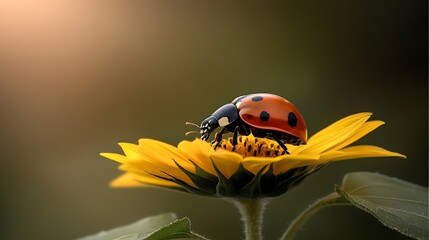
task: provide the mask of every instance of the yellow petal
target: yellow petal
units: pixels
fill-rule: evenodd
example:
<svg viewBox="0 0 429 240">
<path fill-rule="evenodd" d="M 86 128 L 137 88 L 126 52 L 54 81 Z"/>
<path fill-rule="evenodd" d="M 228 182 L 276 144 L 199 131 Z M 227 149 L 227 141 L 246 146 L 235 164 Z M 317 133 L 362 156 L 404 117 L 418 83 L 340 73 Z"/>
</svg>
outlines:
<svg viewBox="0 0 429 240">
<path fill-rule="evenodd" d="M 164 156 L 164 158 L 159 159 L 148 159 L 142 151 L 141 152 L 139 148 L 136 144 L 123 143 L 119 143 L 127 157 L 122 155 L 113 153 L 101 153 L 101 155 L 105 157 L 126 165 L 120 167 L 122 168 L 127 168 L 124 166 L 128 166 L 131 168 L 139 169 L 144 172 L 150 172 L 154 174 L 161 175 L 161 172 L 171 172 L 171 176 L 172 175 L 187 182 L 188 177 L 179 170 L 171 159 L 170 160 L 171 163 L 167 165 L 159 163 L 165 160 L 163 159 L 169 156 Z"/>
<path fill-rule="evenodd" d="M 367 121 L 372 114 L 366 112 L 352 115 L 344 118 L 332 124 L 314 135 L 308 140 L 307 145 L 300 146 L 293 151 L 294 154 L 299 154 L 312 155 L 319 154 L 332 147 L 340 144 L 346 141 L 352 135 L 359 130 L 362 125 Z"/>
<path fill-rule="evenodd" d="M 120 145 L 129 160 L 125 162 L 121 159 L 125 165 L 120 167 L 126 171 L 130 169 L 125 170 L 124 168 L 130 168 L 139 169 L 143 172 L 148 172 L 160 176 L 166 176 L 164 172 L 172 176 L 185 182 L 191 186 L 195 186 L 189 177 L 178 168 L 174 162 L 175 161 L 179 162 L 181 166 L 189 170 L 193 170 L 193 165 L 185 159 L 183 154 L 181 154 L 177 148 L 168 144 L 158 141 L 150 139 L 139 139 L 139 145 L 124 143 L 120 143 Z M 114 161 L 119 159 L 116 155 Z"/>
<path fill-rule="evenodd" d="M 174 161 L 180 164 L 181 166 L 189 171 L 193 171 L 194 167 L 187 159 L 186 155 L 182 154 L 182 152 L 177 148 L 171 145 L 158 141 L 150 139 L 139 139 L 139 147 L 141 152 L 143 156 L 143 160 L 145 160 L 141 163 L 145 166 L 151 165 L 153 169 L 154 168 L 160 169 L 156 172 L 151 173 L 157 174 L 162 171 L 163 171 L 193 186 L 193 184 L 189 177 L 179 169 Z"/>
<path fill-rule="evenodd" d="M 100 155 L 107 158 L 123 164 L 124 163 L 128 162 L 130 160 L 125 156 L 120 154 L 112 153 L 100 153 Z"/>
<path fill-rule="evenodd" d="M 322 162 L 335 161 L 353 159 L 359 158 L 382 157 L 401 157 L 406 158 L 406 156 L 399 153 L 389 151 L 380 147 L 369 145 L 361 145 L 357 146 L 353 146 L 336 151 L 329 152 L 321 154 L 321 158 L 320 161 Z"/>
<path fill-rule="evenodd" d="M 279 161 L 274 164 L 274 171 L 273 171 L 275 175 L 279 175 L 286 172 L 287 171 L 298 167 L 309 166 L 311 167 L 316 165 L 320 163 L 319 158 L 318 156 L 298 156 L 300 157 L 295 156 L 295 158 L 291 159 L 286 159 L 286 158 Z"/>
<path fill-rule="evenodd" d="M 128 158 L 131 160 L 139 159 L 143 156 L 142 155 L 138 147 L 139 146 L 134 144 L 128 143 L 119 143 L 119 144 L 124 152 L 127 158 Z"/>
<path fill-rule="evenodd" d="M 171 178 L 173 177 L 182 181 L 186 183 L 191 186 L 196 187 L 195 185 L 189 177 L 175 165 L 173 166 L 166 165 L 161 163 L 157 164 L 155 158 L 154 160 L 148 161 L 140 161 L 138 165 L 138 166 L 130 164 L 126 164 L 121 166 L 121 170 L 127 171 L 138 172 L 135 170 L 130 170 L 131 168 L 140 170 L 139 175 L 144 175 L 144 173 L 149 173 L 158 176 L 166 177 L 167 178 Z M 181 166 L 186 164 L 184 164 L 181 160 L 177 161 Z"/>
<path fill-rule="evenodd" d="M 170 166 L 176 168 L 176 166 L 173 160 L 179 161 L 187 158 L 181 153 L 178 148 L 163 142 L 150 139 L 140 139 L 139 142 L 139 147 L 138 145 L 139 150 L 145 158 L 150 159 L 156 159 L 157 164 L 161 164 Z M 184 167 L 188 168 L 192 165 L 188 162 Z"/>
<path fill-rule="evenodd" d="M 219 149 L 216 151 L 210 156 L 213 161 L 213 163 L 224 176 L 229 179 L 238 169 L 240 164 L 242 160 L 242 156 L 236 153 L 231 152 L 221 149 Z"/>
<path fill-rule="evenodd" d="M 131 163 L 127 163 L 119 166 L 119 169 L 126 172 L 130 172 L 135 174 L 138 175 L 148 175 L 146 176 L 154 177 L 154 175 L 164 177 L 170 177 L 170 176 L 165 174 L 163 168 L 160 166 L 153 165 L 148 163 L 143 167 L 140 165 L 136 166 L 135 164 Z M 172 175 L 171 172 L 170 175 Z"/>
<path fill-rule="evenodd" d="M 130 173 L 126 173 L 122 175 L 113 180 L 110 184 L 111 187 L 146 187 L 151 186 L 170 187 L 178 187 L 180 186 L 176 184 L 159 178 L 148 176 L 141 175 Z"/>
<path fill-rule="evenodd" d="M 131 165 L 121 165 L 120 164 L 119 169 L 125 172 L 127 172 L 131 174 L 134 180 L 144 183 L 152 185 L 169 186 L 178 186 L 178 185 L 170 181 L 164 179 L 162 178 L 167 178 L 171 179 L 170 173 L 166 174 L 167 173 L 161 172 L 153 173 L 149 171 L 141 169 Z M 194 187 L 196 186 L 192 185 L 190 185 Z"/>
<path fill-rule="evenodd" d="M 146 185 L 142 183 L 135 180 L 130 173 L 125 173 L 123 174 L 112 181 L 111 180 L 110 186 L 113 187 L 142 187 Z"/>
<path fill-rule="evenodd" d="M 191 160 L 193 162 L 206 171 L 214 175 L 217 175 L 212 162 L 210 156 L 215 153 L 215 151 L 212 146 L 208 143 L 200 139 L 196 139 L 191 142 L 187 141 L 183 141 L 179 143 L 178 148 L 182 153 L 186 155 L 187 159 Z"/>
<path fill-rule="evenodd" d="M 342 143 L 326 151 L 333 151 L 341 149 L 348 146 L 349 145 L 358 140 L 369 133 L 373 131 L 380 126 L 384 124 L 384 122 L 382 121 L 371 121 L 364 123 L 358 131 L 357 131 L 345 141 Z"/>
<path fill-rule="evenodd" d="M 273 173 L 277 175 L 283 173 L 292 168 L 304 166 L 310 163 L 314 166 L 313 162 L 317 163 L 319 156 L 315 155 L 316 156 L 300 155 L 285 155 L 273 158 L 253 157 L 246 157 L 242 162 L 244 167 L 251 172 L 255 174 L 262 168 L 267 165 L 273 164 Z"/>
</svg>

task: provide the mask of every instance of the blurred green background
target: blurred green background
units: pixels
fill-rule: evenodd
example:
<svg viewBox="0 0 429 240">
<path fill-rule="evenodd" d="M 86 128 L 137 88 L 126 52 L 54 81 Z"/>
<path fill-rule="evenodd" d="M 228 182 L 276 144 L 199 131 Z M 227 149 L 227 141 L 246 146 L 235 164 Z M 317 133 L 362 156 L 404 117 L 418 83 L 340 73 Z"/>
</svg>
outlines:
<svg viewBox="0 0 429 240">
<path fill-rule="evenodd" d="M 200 122 L 219 106 L 242 94 L 258 92 L 271 92 L 287 98 L 297 106 L 306 119 L 310 135 L 344 116 L 363 111 L 375 112 L 373 118 L 383 120 L 388 123 L 358 142 L 372 144 L 406 154 L 408 159 L 392 158 L 354 160 L 333 164 L 309 178 L 297 188 L 273 200 L 266 213 L 264 234 L 267 239 L 276 239 L 297 214 L 317 198 L 332 191 L 345 173 L 353 171 L 374 171 L 427 186 L 428 162 L 427 1 L 386 0 L 374 1 L 296 1 L 249 4 L 191 1 L 13 1 L 0 2 L 0 133 L 1 164 L 0 239 L 72 239 L 132 222 L 143 217 L 168 212 L 175 212 L 192 220 L 195 231 L 213 239 L 240 239 L 242 231 L 238 213 L 234 207 L 225 201 L 158 189 L 110 189 L 107 183 L 120 174 L 115 163 L 99 156 L 99 152 L 120 152 L 117 142 L 136 142 L 141 137 L 158 139 L 175 145 L 183 139 L 194 139 L 183 134 L 193 128 L 185 125 L 185 121 Z M 407 239 L 401 235 L 385 228 L 369 215 L 349 206 L 322 210 L 307 223 L 296 239 Z"/>
</svg>

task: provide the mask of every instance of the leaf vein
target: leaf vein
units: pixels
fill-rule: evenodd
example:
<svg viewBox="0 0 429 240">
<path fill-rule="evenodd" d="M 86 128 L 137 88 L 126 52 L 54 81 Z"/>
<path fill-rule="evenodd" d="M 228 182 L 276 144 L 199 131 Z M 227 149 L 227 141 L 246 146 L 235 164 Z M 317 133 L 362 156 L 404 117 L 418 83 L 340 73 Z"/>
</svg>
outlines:
<svg viewBox="0 0 429 240">
<path fill-rule="evenodd" d="M 367 195 L 350 195 L 352 196 L 362 198 L 369 198 L 384 199 L 395 200 L 400 201 L 413 203 L 425 205 L 428 205 L 428 202 L 420 201 L 409 199 L 405 199 L 393 197 L 385 196 Z"/>
<path fill-rule="evenodd" d="M 401 209 L 397 208 L 388 207 L 382 206 L 384 207 L 378 207 L 374 210 L 379 210 L 383 211 L 388 212 L 398 217 L 399 216 L 394 213 L 395 212 L 389 211 L 389 209 L 394 210 L 395 210 L 406 213 L 412 215 L 422 218 L 426 220 L 429 220 L 428 216 L 427 216 L 420 214 L 416 213 Z"/>
<path fill-rule="evenodd" d="M 350 191 L 348 191 L 348 194 L 351 194 L 357 191 L 367 188 L 377 186 L 392 186 L 389 184 L 377 184 L 371 183 L 369 184 L 363 185 L 354 189 Z"/>
</svg>

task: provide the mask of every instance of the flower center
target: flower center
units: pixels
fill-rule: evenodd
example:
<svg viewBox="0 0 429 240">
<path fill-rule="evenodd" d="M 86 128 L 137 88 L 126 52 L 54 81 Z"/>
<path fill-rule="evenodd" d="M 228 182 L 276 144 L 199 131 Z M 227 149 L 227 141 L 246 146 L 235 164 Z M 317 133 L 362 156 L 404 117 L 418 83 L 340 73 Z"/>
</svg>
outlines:
<svg viewBox="0 0 429 240">
<path fill-rule="evenodd" d="M 237 145 L 233 146 L 232 141 L 233 141 L 232 136 L 226 139 L 222 139 L 221 143 L 219 144 L 219 148 L 222 148 L 226 150 L 240 154 L 244 157 L 250 156 L 263 157 L 275 157 L 287 154 L 285 152 L 276 141 L 271 140 L 264 138 L 259 138 L 255 137 L 251 136 L 239 136 L 237 140 Z"/>
</svg>

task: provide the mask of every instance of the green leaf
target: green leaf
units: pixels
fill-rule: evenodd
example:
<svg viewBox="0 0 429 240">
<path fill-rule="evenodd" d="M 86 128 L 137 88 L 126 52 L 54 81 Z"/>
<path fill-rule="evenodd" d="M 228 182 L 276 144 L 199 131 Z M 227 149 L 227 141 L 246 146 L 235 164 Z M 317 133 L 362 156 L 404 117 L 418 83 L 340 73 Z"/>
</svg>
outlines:
<svg viewBox="0 0 429 240">
<path fill-rule="evenodd" d="M 424 187 L 395 178 L 390 177 L 375 173 L 363 172 L 356 172 L 345 175 L 342 186 L 336 188 L 338 194 L 343 197 L 355 206 L 371 214 L 386 226 L 399 232 L 407 236 L 417 239 L 428 239 L 428 189 Z"/>
<path fill-rule="evenodd" d="M 205 238 L 191 232 L 191 223 L 189 219 L 187 218 L 182 218 L 164 227 L 163 227 L 147 236 L 140 238 L 137 239 L 140 240 L 157 240 L 178 239 L 199 239 L 204 240 Z"/>
<path fill-rule="evenodd" d="M 115 228 L 111 230 L 101 232 L 97 234 L 81 238 L 78 240 L 110 240 L 114 239 L 127 240 L 137 240 L 136 236 L 143 234 L 147 234 L 151 233 L 159 228 L 168 224 L 177 219 L 176 215 L 172 213 L 168 213 L 155 216 L 147 217 L 136 222 L 125 226 Z"/>
<path fill-rule="evenodd" d="M 145 236 L 148 234 L 142 234 L 138 233 L 140 234 L 135 234 L 127 235 L 117 238 L 113 239 L 116 240 L 138 240 L 143 239 L 141 238 Z"/>
</svg>

